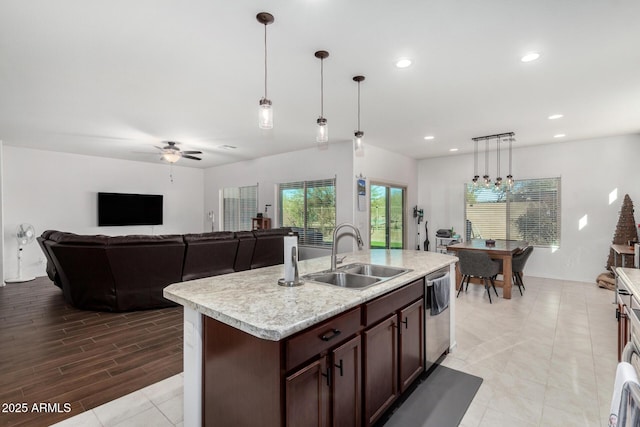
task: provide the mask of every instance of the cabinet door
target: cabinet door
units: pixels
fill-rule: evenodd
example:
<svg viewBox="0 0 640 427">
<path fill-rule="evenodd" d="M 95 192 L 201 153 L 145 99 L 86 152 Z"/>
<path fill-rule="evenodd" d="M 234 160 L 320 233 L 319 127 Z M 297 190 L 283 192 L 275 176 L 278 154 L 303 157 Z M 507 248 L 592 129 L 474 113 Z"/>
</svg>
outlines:
<svg viewBox="0 0 640 427">
<path fill-rule="evenodd" d="M 397 325 L 397 315 L 393 314 L 364 332 L 364 393 L 366 425 L 372 425 L 394 401 L 398 394 L 398 369 L 397 361 L 398 347 L 397 336 L 398 332 Z"/>
<path fill-rule="evenodd" d="M 329 381 L 327 369 L 326 356 L 321 359 L 311 363 L 293 374 L 287 377 L 285 381 L 286 385 L 286 425 L 292 427 L 323 427 L 328 426 L 329 414 L 328 396 L 329 386 Z"/>
<path fill-rule="evenodd" d="M 400 381 L 400 392 L 403 392 L 424 370 L 424 304 L 422 298 L 399 312 L 400 319 L 399 326 L 399 342 L 400 348 L 399 359 Z"/>
<path fill-rule="evenodd" d="M 333 417 L 332 426 L 337 427 L 361 427 L 361 372 L 362 368 L 361 363 L 361 337 L 358 335 L 332 351 L 332 359 L 333 363 L 332 372 L 332 384 L 333 394 L 332 401 Z"/>
</svg>

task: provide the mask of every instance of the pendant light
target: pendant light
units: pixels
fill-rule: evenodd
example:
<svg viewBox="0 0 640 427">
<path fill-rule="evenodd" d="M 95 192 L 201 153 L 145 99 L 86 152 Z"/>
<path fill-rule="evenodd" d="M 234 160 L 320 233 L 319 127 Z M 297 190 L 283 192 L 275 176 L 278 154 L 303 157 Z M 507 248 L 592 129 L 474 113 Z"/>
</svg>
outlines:
<svg viewBox="0 0 640 427">
<path fill-rule="evenodd" d="M 267 97 L 267 25 L 274 23 L 274 16 L 266 12 L 262 12 L 256 15 L 258 22 L 264 25 L 264 89 L 264 97 L 259 102 L 259 127 L 262 129 L 273 129 L 273 117 L 272 102 Z"/>
<path fill-rule="evenodd" d="M 328 57 L 329 53 L 323 50 L 315 52 L 315 57 L 320 59 L 321 63 L 321 74 L 320 72 L 321 81 L 320 90 L 321 88 L 320 107 L 320 115 L 317 120 L 316 137 L 316 142 L 320 143 L 324 143 L 328 142 L 328 129 L 327 120 L 324 116 L 323 111 L 323 63 L 324 59 Z"/>
<path fill-rule="evenodd" d="M 354 149 L 356 154 L 362 155 L 364 150 L 363 141 L 364 132 L 360 131 L 360 83 L 365 80 L 365 76 L 354 76 L 352 79 L 358 83 L 358 89 L 357 120 L 357 129 L 354 133 Z"/>
<path fill-rule="evenodd" d="M 500 145 L 503 141 L 503 139 L 508 137 L 509 147 L 509 173 L 506 180 L 507 191 L 513 187 L 514 181 L 512 174 L 512 144 L 515 134 L 511 132 L 472 138 L 474 142 L 474 177 L 472 180 L 474 188 L 479 185 L 478 166 L 478 142 L 485 141 L 485 168 L 482 182 L 487 189 L 491 187 L 491 180 L 488 172 L 489 168 L 489 155 L 490 151 L 489 144 L 490 140 L 496 139 L 496 167 L 497 173 L 493 188 L 496 190 L 503 190 L 503 180 L 500 173 L 501 159 L 501 149 Z"/>
<path fill-rule="evenodd" d="M 485 138 L 485 172 L 483 177 L 484 187 L 489 188 L 491 182 L 490 177 L 488 173 L 489 155 L 489 140 Z"/>
<path fill-rule="evenodd" d="M 475 138 L 474 141 L 474 176 L 472 180 L 473 186 L 476 187 L 478 186 L 479 175 L 478 174 L 478 142 Z"/>
<path fill-rule="evenodd" d="M 495 187 L 496 190 L 500 190 L 502 186 L 502 178 L 500 172 L 500 145 L 501 141 L 500 137 L 497 137 L 496 140 L 497 163 L 497 176 L 494 183 Z"/>
</svg>

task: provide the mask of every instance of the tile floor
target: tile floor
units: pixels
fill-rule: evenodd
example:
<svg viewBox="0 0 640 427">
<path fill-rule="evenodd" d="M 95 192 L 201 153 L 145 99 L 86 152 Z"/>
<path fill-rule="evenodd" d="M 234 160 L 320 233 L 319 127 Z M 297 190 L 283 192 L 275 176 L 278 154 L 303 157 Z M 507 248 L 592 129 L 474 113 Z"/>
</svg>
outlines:
<svg viewBox="0 0 640 427">
<path fill-rule="evenodd" d="M 612 292 L 598 288 L 595 284 L 527 277 L 524 297 L 515 288 L 511 301 L 495 297 L 491 306 L 482 287 L 472 286 L 457 299 L 457 349 L 446 357 L 443 365 L 482 377 L 484 381 L 460 425 L 464 427 L 537 426 L 551 427 L 555 426 L 570 427 L 603 426 L 607 424 L 616 365 L 616 323 Z M 170 378 L 57 424 L 61 427 L 78 426 L 182 426 L 182 374 Z"/>
</svg>

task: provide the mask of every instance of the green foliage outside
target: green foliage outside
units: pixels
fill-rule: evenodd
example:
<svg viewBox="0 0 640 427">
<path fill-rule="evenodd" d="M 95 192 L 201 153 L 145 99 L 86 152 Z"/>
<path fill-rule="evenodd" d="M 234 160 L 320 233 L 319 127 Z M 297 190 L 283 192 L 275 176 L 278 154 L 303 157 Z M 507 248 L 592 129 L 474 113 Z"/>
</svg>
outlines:
<svg viewBox="0 0 640 427">
<path fill-rule="evenodd" d="M 281 189 L 282 221 L 283 226 L 300 228 L 307 231 L 306 235 L 301 235 L 301 244 L 320 244 L 315 240 L 322 234 L 322 244 L 332 244 L 332 234 L 336 224 L 335 191 L 335 186 L 310 186 L 302 188 Z"/>
</svg>

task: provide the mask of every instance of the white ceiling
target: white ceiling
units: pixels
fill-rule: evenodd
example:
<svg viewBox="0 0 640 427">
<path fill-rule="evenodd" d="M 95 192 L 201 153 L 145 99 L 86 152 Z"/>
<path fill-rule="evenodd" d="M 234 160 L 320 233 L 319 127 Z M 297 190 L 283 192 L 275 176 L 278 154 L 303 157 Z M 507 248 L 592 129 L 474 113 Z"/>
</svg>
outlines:
<svg viewBox="0 0 640 427">
<path fill-rule="evenodd" d="M 331 54 L 325 61 L 325 115 L 329 124 L 331 142 L 349 141 L 356 127 L 357 85 L 351 78 L 359 73 L 367 77 L 361 86 L 362 124 L 366 143 L 418 158 L 450 155 L 450 148 L 459 148 L 461 153 L 473 151 L 472 137 L 515 131 L 518 146 L 558 142 L 552 136 L 563 132 L 571 140 L 640 132 L 640 0 L 270 0 L 1 0 L 0 5 L 0 138 L 4 144 L 142 161 L 161 162 L 154 146 L 168 140 L 180 141 L 182 149 L 203 151 L 203 161 L 180 160 L 180 165 L 206 167 L 311 147 L 315 140 L 315 123 L 320 111 L 320 63 L 313 52 L 326 49 Z M 268 27 L 269 75 L 268 92 L 274 106 L 274 129 L 266 132 L 257 128 L 257 105 L 263 94 L 263 27 L 254 16 L 263 10 L 273 14 L 276 22 Z M 394 59 L 410 56 L 415 62 L 409 69 L 395 69 Z M 528 51 L 541 52 L 540 60 L 523 64 L 519 58 Z M 556 112 L 565 116 L 552 122 L 546 118 Z M 238 147 L 228 152 L 219 147 L 226 144 Z M 436 137 L 430 142 L 422 138 L 428 134 Z"/>
</svg>

